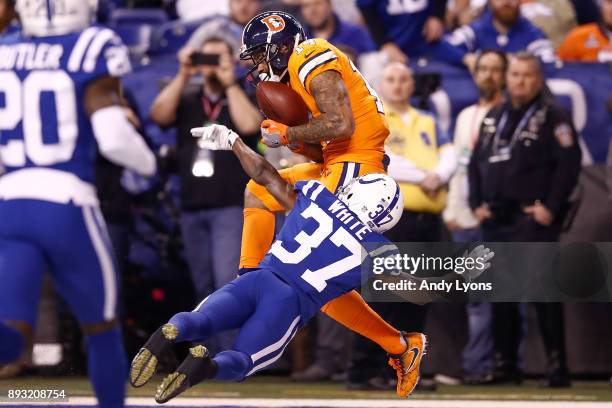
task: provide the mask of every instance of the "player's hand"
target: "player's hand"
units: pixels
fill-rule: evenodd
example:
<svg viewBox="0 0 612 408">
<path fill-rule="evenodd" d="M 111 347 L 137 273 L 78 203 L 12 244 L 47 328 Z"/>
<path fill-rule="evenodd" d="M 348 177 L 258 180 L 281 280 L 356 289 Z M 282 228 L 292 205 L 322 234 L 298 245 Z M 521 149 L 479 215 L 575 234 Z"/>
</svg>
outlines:
<svg viewBox="0 0 612 408">
<path fill-rule="evenodd" d="M 472 74 L 475 72 L 477 57 L 477 55 L 473 53 L 469 53 L 464 56 L 463 61 L 464 64 Z"/>
<path fill-rule="evenodd" d="M 178 52 L 177 57 L 179 64 L 179 68 L 178 75 L 186 79 L 196 74 L 197 72 L 197 68 L 191 64 L 191 55 L 196 51 L 193 47 L 185 46 Z"/>
<path fill-rule="evenodd" d="M 542 225 L 547 226 L 551 225 L 554 219 L 553 215 L 538 199 L 533 206 L 529 206 L 524 208 L 524 213 L 531 215 L 536 222 Z"/>
<path fill-rule="evenodd" d="M 442 184 L 440 177 L 434 172 L 427 172 L 426 176 L 420 184 L 420 186 L 425 193 L 429 196 L 433 198 L 437 194 L 439 189 L 441 188 Z"/>
<path fill-rule="evenodd" d="M 492 214 L 488 205 L 488 204 L 484 203 L 483 204 L 474 210 L 474 216 L 481 224 L 484 220 L 492 218 Z"/>
<path fill-rule="evenodd" d="M 465 272 L 460 273 L 456 271 L 456 273 L 463 275 L 466 281 L 470 282 L 476 279 L 483 273 L 491 267 L 491 261 L 494 257 L 495 253 L 488 248 L 481 244 L 468 253 L 467 249 L 463 255 L 463 258 L 470 258 L 474 260 L 479 260 L 479 262 L 474 262 L 474 266 L 471 268 L 466 268 Z"/>
<path fill-rule="evenodd" d="M 216 124 L 203 127 L 193 128 L 190 131 L 193 137 L 199 138 L 198 147 L 213 150 L 231 150 L 234 143 L 238 136 L 237 134 L 225 126 Z"/>
<path fill-rule="evenodd" d="M 426 42 L 430 43 L 436 41 L 440 39 L 444 33 L 444 24 L 438 17 L 432 16 L 426 20 L 422 33 L 425 38 Z"/>
<path fill-rule="evenodd" d="M 271 148 L 277 148 L 281 146 L 289 144 L 287 137 L 287 132 L 288 126 L 278 122 L 269 119 L 265 119 L 261 124 L 261 130 L 262 142 L 267 146 Z"/>
<path fill-rule="evenodd" d="M 221 83 L 226 88 L 236 83 L 235 72 L 235 65 L 231 55 L 228 53 L 224 53 L 220 55 L 219 64 L 215 70 L 217 77 Z"/>
<path fill-rule="evenodd" d="M 381 47 L 381 51 L 385 53 L 389 59 L 390 62 L 399 62 L 403 64 L 407 64 L 409 60 L 408 56 L 393 42 L 388 42 Z"/>
</svg>

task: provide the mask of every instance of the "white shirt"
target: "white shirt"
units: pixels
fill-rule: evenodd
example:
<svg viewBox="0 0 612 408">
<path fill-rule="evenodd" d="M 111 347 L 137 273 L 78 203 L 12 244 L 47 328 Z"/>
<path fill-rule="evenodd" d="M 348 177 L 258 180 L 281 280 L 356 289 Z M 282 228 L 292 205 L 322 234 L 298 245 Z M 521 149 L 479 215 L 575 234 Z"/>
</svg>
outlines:
<svg viewBox="0 0 612 408">
<path fill-rule="evenodd" d="M 443 216 L 445 221 L 455 221 L 463 229 L 474 228 L 478 226 L 478 221 L 474 216 L 469 204 L 468 168 L 473 148 L 477 140 L 481 123 L 489 109 L 478 104 L 474 104 L 462 110 L 458 116 L 456 121 L 454 137 L 454 144 L 458 157 L 458 165 L 457 170 L 449 183 L 449 190 L 447 204 Z"/>
</svg>

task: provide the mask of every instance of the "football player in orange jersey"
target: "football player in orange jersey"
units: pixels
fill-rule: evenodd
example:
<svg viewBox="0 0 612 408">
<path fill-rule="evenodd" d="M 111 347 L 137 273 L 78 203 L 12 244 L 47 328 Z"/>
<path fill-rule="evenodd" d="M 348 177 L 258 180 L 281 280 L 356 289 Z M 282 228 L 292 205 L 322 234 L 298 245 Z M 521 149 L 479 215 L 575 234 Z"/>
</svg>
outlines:
<svg viewBox="0 0 612 408">
<path fill-rule="evenodd" d="M 308 123 L 292 127 L 267 119 L 261 123 L 262 140 L 268 147 L 276 148 L 284 145 L 314 161 L 282 170 L 280 175 L 292 185 L 299 180 L 318 179 L 333 193 L 352 179 L 364 174 L 384 172 L 384 142 L 389 133 L 381 102 L 375 92 L 344 53 L 323 39 L 307 39 L 299 22 L 292 15 L 278 11 L 269 11 L 255 16 L 244 28 L 241 59 L 253 61 L 251 72 L 256 71 L 260 80 L 270 80 L 288 83 L 304 100 L 312 115 Z M 357 292 L 353 291 L 326 304 L 321 310 L 348 328 L 373 340 L 390 354 L 389 364 L 396 369 L 398 379 L 397 394 L 402 397 L 409 395 L 418 382 L 420 360 L 425 348 L 422 333 L 403 333 L 392 327 L 367 305 Z M 242 273 L 257 268 L 272 242 L 274 234 L 274 212 L 285 210 L 264 187 L 250 180 L 245 193 L 244 221 L 240 267 Z"/>
</svg>

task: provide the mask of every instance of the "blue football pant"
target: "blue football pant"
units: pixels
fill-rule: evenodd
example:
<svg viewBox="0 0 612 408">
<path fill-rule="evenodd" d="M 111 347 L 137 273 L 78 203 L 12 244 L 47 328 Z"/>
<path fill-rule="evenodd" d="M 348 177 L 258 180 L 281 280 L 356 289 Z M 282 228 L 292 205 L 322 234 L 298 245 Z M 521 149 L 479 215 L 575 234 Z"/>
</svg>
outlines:
<svg viewBox="0 0 612 408">
<path fill-rule="evenodd" d="M 271 272 L 264 269 L 248 273 L 227 284 L 202 301 L 193 312 L 182 312 L 172 317 L 169 322 L 177 326 L 180 331 L 176 341 L 187 341 L 200 342 L 215 334 L 227 330 L 240 329 L 232 348 L 216 355 L 213 359 L 218 365 L 216 379 L 238 381 L 272 364 L 280 358 L 283 352 L 302 324 L 301 320 L 299 298 L 294 289 Z"/>
<path fill-rule="evenodd" d="M 82 325 L 111 321 L 116 318 L 118 287 L 116 265 L 104 221 L 98 207 L 79 207 L 69 204 L 64 205 L 37 200 L 0 200 L 0 321 L 22 321 L 35 326 L 44 270 L 49 271 L 56 290 L 66 301 Z M 127 376 L 127 361 L 119 328 L 115 328 L 86 336 L 88 356 L 88 370 L 100 407 L 107 408 L 122 407 L 125 394 L 125 380 Z M 6 340 L 0 332 L 0 343 Z"/>
</svg>

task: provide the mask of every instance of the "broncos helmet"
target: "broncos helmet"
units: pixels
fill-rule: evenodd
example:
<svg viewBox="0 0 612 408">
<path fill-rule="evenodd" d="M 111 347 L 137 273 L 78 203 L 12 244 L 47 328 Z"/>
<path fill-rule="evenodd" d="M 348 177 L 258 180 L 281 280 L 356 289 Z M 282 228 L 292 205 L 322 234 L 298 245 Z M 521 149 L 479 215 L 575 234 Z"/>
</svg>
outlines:
<svg viewBox="0 0 612 408">
<path fill-rule="evenodd" d="M 247 74 L 251 74 L 263 61 L 267 64 L 269 72 L 260 74 L 259 79 L 264 80 L 280 81 L 287 71 L 290 56 L 295 46 L 305 40 L 306 36 L 301 24 L 290 14 L 280 11 L 268 11 L 259 14 L 252 18 L 246 25 L 243 31 L 240 60 L 252 60 L 253 66 Z"/>
</svg>

